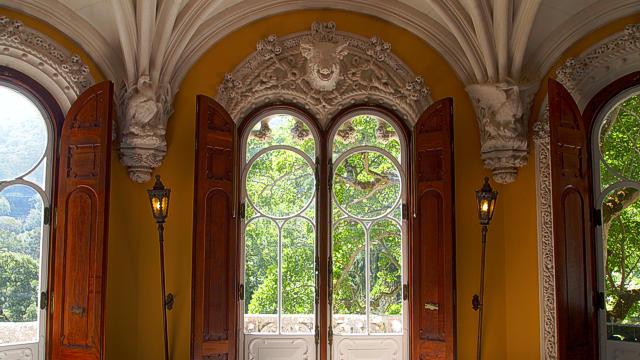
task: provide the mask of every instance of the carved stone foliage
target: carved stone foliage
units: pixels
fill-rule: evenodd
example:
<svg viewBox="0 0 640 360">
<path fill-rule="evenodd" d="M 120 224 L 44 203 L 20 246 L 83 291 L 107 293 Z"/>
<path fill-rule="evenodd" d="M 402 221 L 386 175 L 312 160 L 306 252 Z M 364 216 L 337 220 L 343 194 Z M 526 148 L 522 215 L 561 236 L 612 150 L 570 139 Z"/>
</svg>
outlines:
<svg viewBox="0 0 640 360">
<path fill-rule="evenodd" d="M 274 34 L 257 43 L 257 50 L 244 61 L 231 73 L 226 75 L 223 83 L 218 90 L 217 100 L 227 109 L 236 122 L 253 109 L 264 104 L 283 103 L 293 103 L 306 109 L 322 122 L 326 122 L 338 111 L 352 104 L 382 105 L 394 110 L 409 123 L 414 123 L 423 110 L 431 103 L 430 90 L 425 87 L 423 79 L 417 76 L 391 52 L 391 45 L 377 37 L 366 39 L 356 35 L 337 31 L 334 22 L 324 23 L 317 22 L 312 25 L 311 31 L 293 34 L 280 38 Z"/>
<path fill-rule="evenodd" d="M 571 93 L 579 108 L 583 110 L 589 101 L 601 88 L 624 75 L 637 70 L 640 63 L 640 24 L 633 24 L 627 26 L 623 32 L 617 34 L 577 57 L 568 59 L 556 72 L 557 80 Z"/>
<path fill-rule="evenodd" d="M 557 337 L 555 273 L 552 203 L 551 180 L 551 164 L 549 114 L 548 106 L 545 106 L 539 121 L 533 125 L 533 139 L 535 144 L 537 179 L 538 239 L 539 275 L 540 279 L 541 305 L 541 343 L 543 360 L 557 360 Z"/>
<path fill-rule="evenodd" d="M 122 164 L 127 167 L 130 178 L 135 181 L 141 183 L 149 180 L 153 169 L 159 167 L 167 151 L 166 134 L 167 121 L 172 112 L 171 106 L 172 98 L 169 85 L 154 84 L 148 76 L 141 76 L 136 84 L 124 87 L 120 92 L 118 99 L 120 138 L 120 157 Z"/>
<path fill-rule="evenodd" d="M 59 102 L 64 98 L 64 103 L 60 104 L 65 111 L 80 94 L 94 83 L 89 70 L 78 55 L 70 54 L 67 50 L 44 35 L 27 27 L 20 21 L 9 18 L 5 16 L 0 16 L 0 63 L 17 69 L 26 73 L 45 86 Z M 56 88 L 52 90 L 50 83 L 55 84 Z"/>
<path fill-rule="evenodd" d="M 486 168 L 491 170 L 495 181 L 505 184 L 515 181 L 518 168 L 526 164 L 527 160 L 527 117 L 536 90 L 533 86 L 526 87 L 512 83 L 505 82 L 501 83 L 470 84 L 466 89 L 470 96 L 474 105 L 480 131 L 481 145 L 481 157 Z"/>
</svg>

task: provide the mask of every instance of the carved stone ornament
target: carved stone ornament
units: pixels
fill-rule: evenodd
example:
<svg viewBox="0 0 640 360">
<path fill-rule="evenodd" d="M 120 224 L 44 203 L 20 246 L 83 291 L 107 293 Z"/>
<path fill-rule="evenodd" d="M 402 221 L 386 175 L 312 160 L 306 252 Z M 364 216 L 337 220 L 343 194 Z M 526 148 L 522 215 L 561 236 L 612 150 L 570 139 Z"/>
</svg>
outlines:
<svg viewBox="0 0 640 360">
<path fill-rule="evenodd" d="M 332 22 L 327 23 L 315 22 L 309 32 L 296 33 L 279 38 L 274 34 L 257 43 L 257 50 L 244 61 L 231 73 L 226 75 L 223 83 L 218 90 L 217 99 L 227 110 L 235 121 L 239 121 L 252 110 L 261 105 L 279 103 L 295 104 L 309 111 L 324 124 L 340 110 L 355 104 L 382 105 L 394 110 L 409 124 L 415 123 L 422 112 L 431 102 L 430 91 L 425 85 L 423 79 L 417 76 L 391 52 L 391 45 L 377 37 L 367 39 L 353 34 L 336 31 L 336 25 Z"/>
<path fill-rule="evenodd" d="M 139 183 L 147 182 L 151 177 L 153 169 L 159 167 L 167 151 L 166 134 L 167 121 L 171 113 L 171 107 L 172 97 L 169 85 L 158 85 L 151 82 L 148 76 L 141 76 L 136 84 L 123 88 L 118 97 L 120 137 L 120 159 L 123 165 L 127 167 L 130 178 Z"/>
<path fill-rule="evenodd" d="M 553 229 L 552 202 L 551 173 L 550 133 L 549 122 L 549 107 L 544 105 L 540 120 L 533 125 L 533 140 L 535 144 L 536 158 L 537 184 L 538 234 L 538 266 L 540 290 L 541 338 L 541 350 L 542 358 L 546 360 L 557 360 L 557 333 L 555 277 L 555 263 Z"/>
<path fill-rule="evenodd" d="M 640 24 L 627 25 L 624 31 L 609 38 L 577 57 L 568 59 L 556 72 L 556 78 L 572 95 L 579 108 L 583 111 L 591 98 L 603 87 L 617 79 L 627 74 L 638 70 L 640 62 Z"/>
<path fill-rule="evenodd" d="M 473 102 L 480 131 L 481 145 L 481 158 L 484 162 L 484 166 L 492 171 L 494 181 L 505 184 L 515 181 L 518 168 L 526 164 L 527 160 L 527 118 L 535 93 L 535 87 L 504 82 L 499 83 L 471 84 L 466 89 Z"/>
<path fill-rule="evenodd" d="M 66 49 L 44 35 L 27 27 L 20 21 L 9 18 L 5 16 L 0 16 L 0 65 L 8 66 L 24 73 L 43 85 L 57 100 L 64 111 L 68 110 L 73 101 L 83 92 L 94 83 L 89 70 L 78 55 L 70 54 Z"/>
</svg>

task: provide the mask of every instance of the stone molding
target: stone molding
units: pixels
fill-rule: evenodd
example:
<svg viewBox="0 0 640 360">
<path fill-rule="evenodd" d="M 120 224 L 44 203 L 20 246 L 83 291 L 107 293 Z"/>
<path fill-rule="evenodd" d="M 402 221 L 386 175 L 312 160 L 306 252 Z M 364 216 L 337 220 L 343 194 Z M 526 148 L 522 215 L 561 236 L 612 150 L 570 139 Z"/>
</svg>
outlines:
<svg viewBox="0 0 640 360">
<path fill-rule="evenodd" d="M 68 110 L 77 97 L 94 83 L 88 67 L 78 55 L 71 54 L 64 48 L 46 36 L 26 26 L 20 21 L 4 16 L 0 16 L 0 64 L 13 68 L 26 74 L 44 86 L 54 97 L 64 112 Z"/>
<path fill-rule="evenodd" d="M 557 360 L 557 335 L 556 312 L 555 269 L 552 205 L 551 162 L 549 116 L 549 107 L 545 105 L 538 121 L 533 125 L 533 139 L 535 146 L 537 179 L 536 183 L 538 226 L 538 262 L 541 328 L 541 358 L 545 360 Z"/>
<path fill-rule="evenodd" d="M 504 184 L 515 181 L 517 174 L 517 169 L 525 165 L 528 157 L 527 130 L 528 130 L 527 119 L 535 93 L 536 87 L 519 85 L 511 82 L 473 84 L 465 87 L 475 108 L 480 133 L 481 145 L 481 157 L 485 167 L 491 170 L 495 181 Z"/>
<path fill-rule="evenodd" d="M 561 67 L 556 70 L 556 78 L 571 93 L 579 108 L 583 110 L 594 95 L 606 85 L 627 74 L 640 69 L 640 31 L 640 24 L 633 24 L 625 27 L 624 31 L 616 34 L 593 47 L 586 52 L 575 58 L 568 59 Z"/>
<path fill-rule="evenodd" d="M 422 112 L 431 102 L 430 91 L 425 85 L 423 79 L 417 76 L 396 56 L 391 51 L 391 45 L 378 37 L 368 39 L 353 34 L 337 31 L 335 23 L 331 22 L 326 23 L 314 22 L 311 31 L 291 34 L 280 38 L 274 34 L 258 42 L 257 50 L 226 76 L 217 93 L 217 99 L 237 122 L 258 106 L 279 103 L 294 104 L 308 111 L 324 124 L 339 111 L 351 105 L 381 105 L 392 109 L 408 124 L 414 124 Z"/>
</svg>

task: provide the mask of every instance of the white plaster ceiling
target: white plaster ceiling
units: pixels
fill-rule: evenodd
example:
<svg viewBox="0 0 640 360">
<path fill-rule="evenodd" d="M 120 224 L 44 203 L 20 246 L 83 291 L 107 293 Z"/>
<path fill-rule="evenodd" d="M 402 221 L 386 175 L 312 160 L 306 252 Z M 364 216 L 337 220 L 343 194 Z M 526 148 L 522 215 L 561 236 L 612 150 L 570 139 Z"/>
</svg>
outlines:
<svg viewBox="0 0 640 360">
<path fill-rule="evenodd" d="M 640 12 L 640 1 L 636 0 L 29 0 L 0 0 L 0 6 L 6 6 L 42 19 L 63 31 L 91 54 L 107 76 L 115 80 L 136 81 L 131 75 L 139 70 L 131 68 L 139 57 L 140 38 L 145 33 L 140 29 L 143 23 L 147 33 L 156 33 L 168 22 L 172 28 L 169 37 L 146 40 L 156 42 L 169 42 L 166 56 L 172 63 L 170 72 L 164 75 L 175 88 L 193 63 L 214 43 L 227 34 L 249 22 L 278 13 L 299 9 L 330 8 L 357 11 L 385 19 L 409 30 L 422 38 L 440 53 L 452 66 L 466 84 L 512 80 L 518 82 L 536 82 L 541 78 L 566 48 L 583 36 L 606 23 L 627 15 Z M 173 8 L 173 12 L 162 15 L 162 8 Z M 154 10 L 155 14 L 146 17 L 139 14 Z"/>
</svg>

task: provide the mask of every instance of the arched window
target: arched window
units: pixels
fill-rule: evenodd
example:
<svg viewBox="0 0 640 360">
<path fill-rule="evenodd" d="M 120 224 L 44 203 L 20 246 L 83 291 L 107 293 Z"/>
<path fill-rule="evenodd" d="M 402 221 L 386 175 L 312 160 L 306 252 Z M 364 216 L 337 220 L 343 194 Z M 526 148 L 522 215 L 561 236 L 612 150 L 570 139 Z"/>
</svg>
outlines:
<svg viewBox="0 0 640 360">
<path fill-rule="evenodd" d="M 232 118 L 218 102 L 201 95 L 197 99 L 198 116 L 194 229 L 192 358 L 265 359 L 402 359 L 436 356 L 447 360 L 455 358 L 453 230 L 451 98 L 433 103 L 415 124 L 412 152 L 406 126 L 385 109 L 363 106 L 346 109 L 333 119 L 321 119 L 322 126 L 302 111 L 289 105 L 275 105 L 254 111 L 237 130 Z M 415 159 L 415 169 L 409 171 L 410 158 Z M 427 255 L 439 260 L 428 262 Z M 408 184 L 415 182 L 414 192 Z"/>
<path fill-rule="evenodd" d="M 598 286 L 604 295 L 603 311 L 599 312 L 600 322 L 601 354 L 611 356 L 617 352 L 640 353 L 640 89 L 633 88 L 616 95 L 600 113 L 593 130 L 592 143 L 594 178 L 594 197 L 596 209 L 600 211 L 601 225 L 596 228 L 596 243 Z"/>
<path fill-rule="evenodd" d="M 21 88 L 8 83 L 0 83 L 0 350 L 29 349 L 36 359 L 44 351 L 46 328 L 46 312 L 40 302 L 40 294 L 47 291 L 49 252 L 50 208 L 52 193 L 52 159 L 54 143 L 54 125 L 41 103 Z"/>
</svg>

